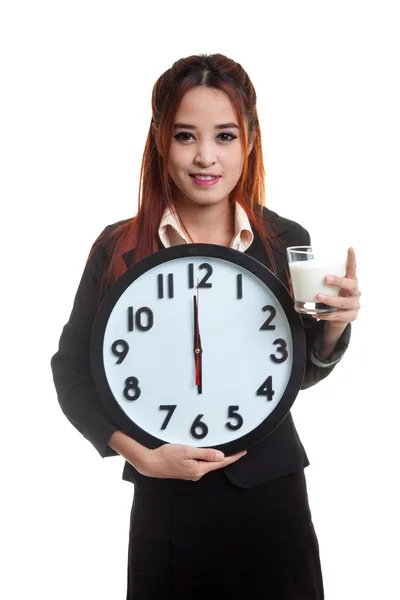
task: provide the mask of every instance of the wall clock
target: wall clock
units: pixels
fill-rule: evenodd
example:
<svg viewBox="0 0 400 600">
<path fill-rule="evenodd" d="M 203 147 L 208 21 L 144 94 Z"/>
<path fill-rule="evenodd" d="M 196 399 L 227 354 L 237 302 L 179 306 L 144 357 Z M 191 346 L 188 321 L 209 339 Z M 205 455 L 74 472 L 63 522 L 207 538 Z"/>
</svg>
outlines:
<svg viewBox="0 0 400 600">
<path fill-rule="evenodd" d="M 100 307 L 93 325 L 91 343 L 91 364 L 93 377 L 100 396 L 111 416 L 120 429 L 146 447 L 155 448 L 164 443 L 180 443 L 200 447 L 218 448 L 228 455 L 256 444 L 274 430 L 288 413 L 299 391 L 304 375 L 306 356 L 304 329 L 300 315 L 294 309 L 293 300 L 286 288 L 265 266 L 245 253 L 221 246 L 209 244 L 185 244 L 162 250 L 151 255 L 129 268 L 109 290 Z"/>
</svg>

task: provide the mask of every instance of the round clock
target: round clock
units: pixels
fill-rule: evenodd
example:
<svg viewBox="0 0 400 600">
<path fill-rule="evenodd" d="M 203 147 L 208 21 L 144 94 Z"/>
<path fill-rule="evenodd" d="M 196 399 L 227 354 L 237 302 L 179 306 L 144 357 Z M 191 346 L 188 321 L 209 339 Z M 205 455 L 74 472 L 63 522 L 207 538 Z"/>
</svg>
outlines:
<svg viewBox="0 0 400 600">
<path fill-rule="evenodd" d="M 109 290 L 100 307 L 93 325 L 91 343 L 91 364 L 93 377 L 101 398 L 111 416 L 120 429 L 145 446 L 155 448 L 165 443 L 180 443 L 193 446 L 218 448 L 228 455 L 256 444 L 274 430 L 290 410 L 302 383 L 306 361 L 306 351 L 304 330 L 300 315 L 294 310 L 293 300 L 284 285 L 262 264 L 246 254 L 226 247 L 208 244 L 187 244 L 165 249 L 151 255 L 129 268 Z"/>
</svg>

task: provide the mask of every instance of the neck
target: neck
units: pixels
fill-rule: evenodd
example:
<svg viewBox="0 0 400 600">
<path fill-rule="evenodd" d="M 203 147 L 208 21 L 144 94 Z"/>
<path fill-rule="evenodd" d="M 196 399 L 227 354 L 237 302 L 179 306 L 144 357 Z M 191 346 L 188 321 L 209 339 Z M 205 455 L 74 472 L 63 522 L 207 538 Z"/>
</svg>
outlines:
<svg viewBox="0 0 400 600">
<path fill-rule="evenodd" d="M 234 234 L 234 209 L 230 204 L 228 199 L 212 205 L 199 205 L 192 203 L 190 205 L 181 203 L 177 204 L 177 211 L 181 220 L 189 235 L 190 239 L 193 243 L 210 243 L 229 246 Z"/>
</svg>

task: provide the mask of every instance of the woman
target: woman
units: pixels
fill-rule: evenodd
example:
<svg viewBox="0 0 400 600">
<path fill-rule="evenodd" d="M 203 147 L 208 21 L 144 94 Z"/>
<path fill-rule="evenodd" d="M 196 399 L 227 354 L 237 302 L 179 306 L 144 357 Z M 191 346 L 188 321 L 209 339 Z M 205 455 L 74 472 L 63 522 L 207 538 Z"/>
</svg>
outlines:
<svg viewBox="0 0 400 600">
<path fill-rule="evenodd" d="M 128 598 L 141 599 L 255 598 L 320 600 L 324 597 L 318 547 L 308 503 L 304 469 L 309 463 L 289 414 L 270 436 L 246 452 L 227 457 L 213 450 L 168 443 L 154 450 L 147 449 L 117 429 L 99 399 L 90 373 L 89 348 L 91 328 L 99 303 L 108 289 L 132 264 L 164 247 L 191 242 L 213 243 L 233 247 L 261 261 L 290 288 L 285 251 L 287 246 L 310 244 L 309 234 L 303 227 L 264 208 L 264 173 L 260 130 L 256 107 L 256 92 L 247 74 L 239 64 L 220 54 L 193 56 L 178 61 L 155 82 L 152 99 L 152 118 L 142 162 L 140 207 L 135 217 L 107 227 L 93 245 L 77 293 L 70 318 L 62 333 L 59 349 L 51 361 L 61 409 L 76 428 L 93 444 L 102 457 L 120 454 L 126 459 L 123 478 L 136 484 L 131 516 L 128 564 Z M 340 296 L 319 298 L 337 308 L 337 312 L 315 318 L 303 317 L 308 351 L 307 365 L 302 387 L 307 388 L 327 376 L 346 350 L 350 336 L 350 323 L 358 316 L 359 300 L 354 250 L 349 250 L 346 278 L 335 278 L 329 284 L 340 287 Z"/>
</svg>

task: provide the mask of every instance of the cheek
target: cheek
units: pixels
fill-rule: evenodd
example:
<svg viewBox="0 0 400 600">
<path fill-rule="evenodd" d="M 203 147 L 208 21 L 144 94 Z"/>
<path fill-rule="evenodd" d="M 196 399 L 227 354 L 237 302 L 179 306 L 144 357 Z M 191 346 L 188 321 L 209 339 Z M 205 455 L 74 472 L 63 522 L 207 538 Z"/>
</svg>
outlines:
<svg viewBox="0 0 400 600">
<path fill-rule="evenodd" d="M 187 163 L 187 158 L 184 149 L 174 148 L 170 150 L 169 165 L 170 169 L 174 169 L 176 171 L 184 168 Z"/>
<path fill-rule="evenodd" d="M 230 177 L 233 179 L 238 179 L 242 173 L 244 161 L 243 158 L 241 154 L 234 155 L 231 159 L 229 167 Z"/>
<path fill-rule="evenodd" d="M 243 167 L 244 160 L 243 153 L 240 146 L 238 145 L 235 149 L 235 150 L 231 152 L 229 156 L 227 156 L 227 160 L 229 161 L 231 168 L 232 171 L 241 171 Z"/>
</svg>

